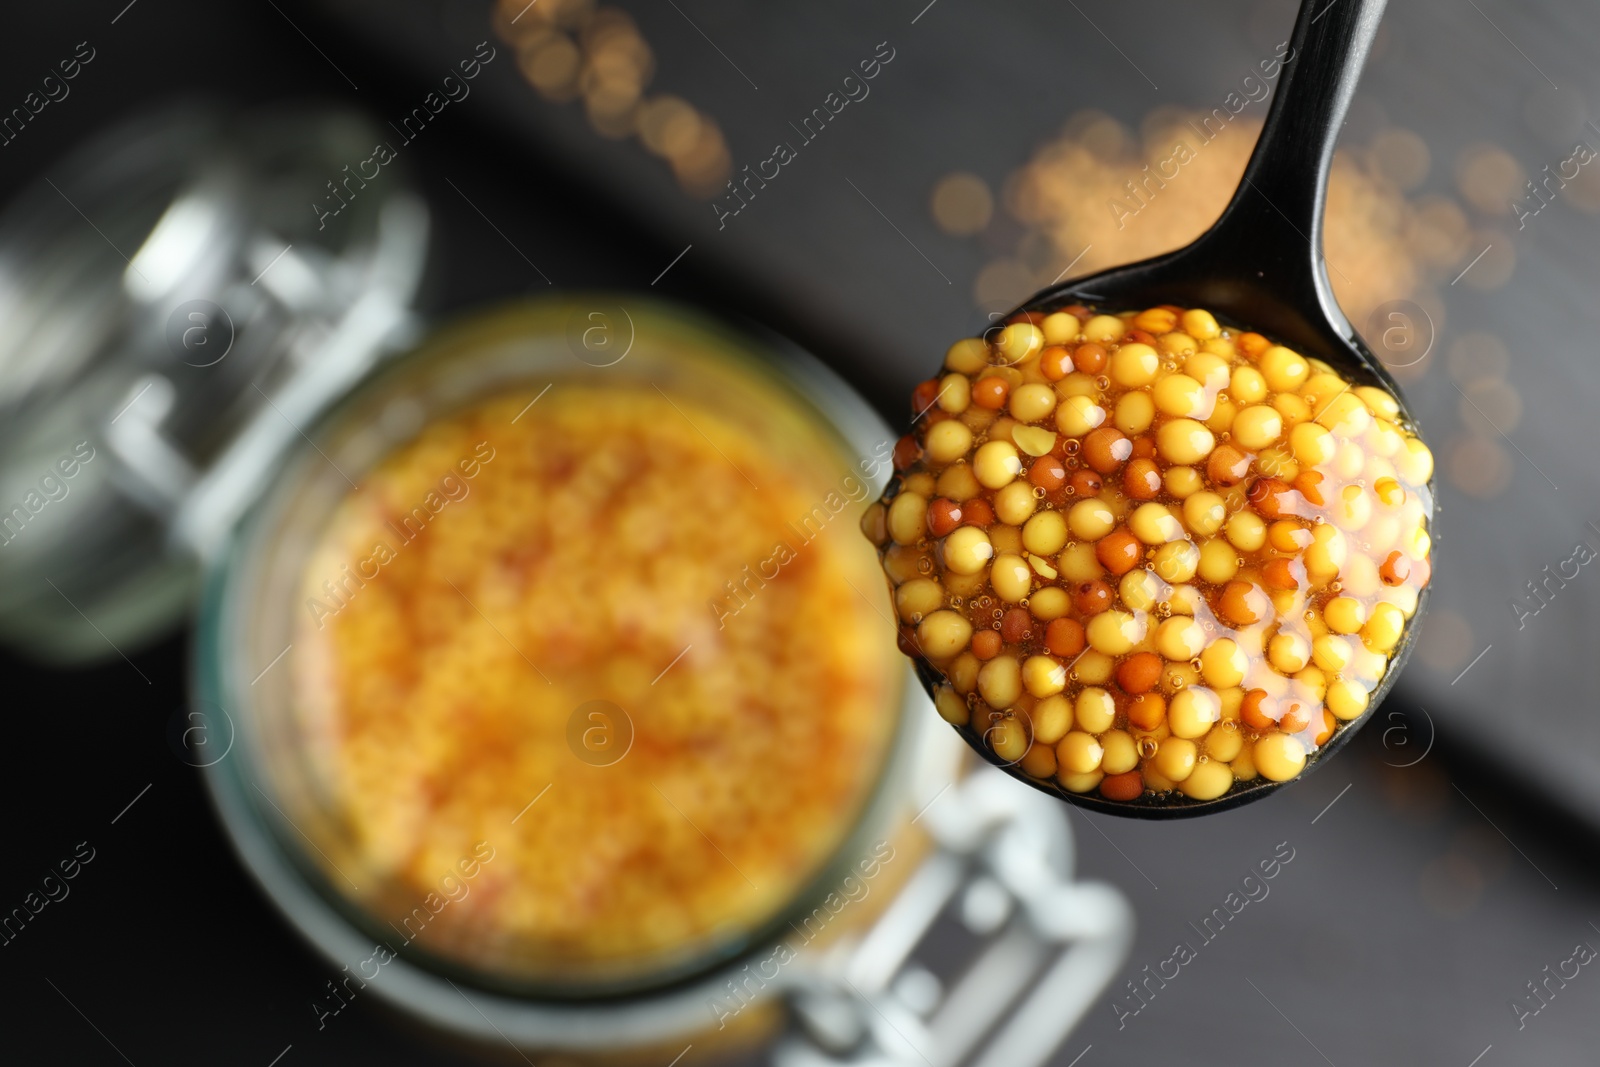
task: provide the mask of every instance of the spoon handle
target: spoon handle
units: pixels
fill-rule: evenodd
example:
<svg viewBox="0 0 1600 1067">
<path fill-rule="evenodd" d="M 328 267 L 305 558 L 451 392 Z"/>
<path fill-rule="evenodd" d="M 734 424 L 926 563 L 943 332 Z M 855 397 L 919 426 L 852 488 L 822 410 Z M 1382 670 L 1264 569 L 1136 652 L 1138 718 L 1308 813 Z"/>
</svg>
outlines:
<svg viewBox="0 0 1600 1067">
<path fill-rule="evenodd" d="M 1236 273 L 1254 275 L 1269 268 L 1278 273 L 1275 283 L 1317 298 L 1337 323 L 1344 320 L 1332 298 L 1322 254 L 1323 211 L 1329 171 L 1338 135 L 1384 11 L 1386 0 L 1303 0 L 1289 43 L 1291 48 L 1262 131 L 1235 196 L 1215 226 L 1200 241 L 1213 263 L 1231 265 Z"/>
</svg>

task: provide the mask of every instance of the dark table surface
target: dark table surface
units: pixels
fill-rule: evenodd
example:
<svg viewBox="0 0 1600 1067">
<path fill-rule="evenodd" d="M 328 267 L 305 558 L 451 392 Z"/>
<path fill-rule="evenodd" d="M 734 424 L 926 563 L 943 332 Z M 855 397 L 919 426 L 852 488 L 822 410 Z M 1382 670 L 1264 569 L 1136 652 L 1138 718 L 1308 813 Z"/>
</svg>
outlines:
<svg viewBox="0 0 1600 1067">
<path fill-rule="evenodd" d="M 1510 1005 L 1584 941 L 1600 947 L 1600 883 L 1594 858 L 1600 734 L 1586 686 L 1599 593 L 1577 585 L 1521 634 L 1506 601 L 1581 534 L 1597 479 L 1585 404 L 1600 383 L 1581 340 L 1593 330 L 1594 220 L 1574 214 L 1515 239 L 1520 272 L 1506 288 L 1451 303 L 1453 322 L 1511 321 L 1527 411 L 1514 448 L 1540 470 L 1488 503 L 1446 489 L 1437 605 L 1471 622 L 1484 658 L 1460 684 L 1421 663 L 1347 753 L 1275 800 L 1202 821 L 1151 825 L 1072 814 L 1083 876 L 1116 882 L 1136 905 L 1140 935 L 1117 986 L 1162 960 L 1281 841 L 1296 856 L 1272 886 L 1136 1015 L 1119 1020 L 1111 991 L 1062 1050 L 1059 1063 L 1587 1064 L 1600 1060 L 1600 979 L 1586 966 L 1539 1013 L 1519 1016 Z M 768 323 L 818 352 L 894 418 L 937 347 L 983 322 L 968 293 L 984 250 L 934 229 L 924 206 L 931 183 L 951 169 L 973 169 L 997 184 L 1075 108 L 1095 104 L 1131 122 L 1157 101 L 1197 104 L 1223 93 L 1255 50 L 1246 27 L 1293 17 L 1286 5 L 1010 5 L 993 12 L 954 0 L 879 7 L 724 3 L 628 6 L 657 51 L 661 82 L 717 114 L 740 161 L 881 39 L 901 49 L 870 103 L 727 232 L 630 145 L 597 141 L 574 108 L 537 101 L 507 68 L 421 141 L 408 161 L 436 216 L 436 247 L 424 306 L 436 316 L 547 286 L 511 241 L 528 250 L 557 286 L 641 290 L 692 243 L 654 290 Z M 68 672 L 2 659 L 7 724 L 0 787 L 9 840 L 0 909 L 18 905 L 62 859 L 94 850 L 70 890 L 0 950 L 0 1040 L 8 1063 L 248 1064 L 521 1062 L 502 1049 L 461 1050 L 362 999 L 319 1032 L 311 1003 L 329 976 L 235 864 L 193 770 L 172 753 L 166 731 L 184 704 L 187 634 L 175 633 L 124 661 Z M 85 8 L 13 12 L 0 44 L 0 100 L 21 99 L 48 65 L 87 38 L 98 51 L 94 65 L 1 156 L 0 193 L 11 194 L 78 139 L 135 108 L 186 91 L 250 102 L 321 96 L 393 116 L 429 85 L 428 57 L 488 36 L 485 4 L 211 5 L 115 0 Z M 1580 58 L 1600 16 L 1550 4 L 1527 8 L 1395 4 L 1390 48 L 1376 59 L 1362 92 L 1413 128 L 1446 130 L 1435 154 L 1490 132 L 1530 161 L 1565 156 L 1511 129 L 1551 76 L 1586 109 L 1600 76 Z M 1161 86 L 1153 90 L 1128 66 L 1116 78 L 1052 76 L 1046 99 L 1037 70 L 1101 38 L 1122 42 Z M 1458 400 L 1441 374 L 1411 392 L 1431 437 L 1451 434 Z M 1194 41 L 1213 38 L 1218 52 L 1196 62 Z M 760 88 L 706 47 L 712 38 Z"/>
</svg>

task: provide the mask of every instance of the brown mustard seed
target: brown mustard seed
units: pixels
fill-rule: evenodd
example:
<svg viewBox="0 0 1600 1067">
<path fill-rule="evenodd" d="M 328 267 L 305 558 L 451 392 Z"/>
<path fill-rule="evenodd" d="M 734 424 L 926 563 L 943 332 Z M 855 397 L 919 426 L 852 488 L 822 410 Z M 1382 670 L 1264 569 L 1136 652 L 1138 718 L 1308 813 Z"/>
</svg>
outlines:
<svg viewBox="0 0 1600 1067">
<path fill-rule="evenodd" d="M 1127 802 L 1137 799 L 1145 789 L 1142 775 L 1136 770 L 1108 776 L 1100 782 L 1099 791 L 1108 799 Z"/>
<path fill-rule="evenodd" d="M 1117 682 L 1125 692 L 1136 695 L 1145 693 L 1154 688 L 1160 679 L 1164 663 L 1160 656 L 1150 652 L 1138 652 L 1131 655 L 1118 666 L 1116 673 Z"/>
<path fill-rule="evenodd" d="M 1250 465 L 1250 457 L 1229 443 L 1223 443 L 1214 449 L 1207 461 L 1206 476 L 1216 486 L 1229 487 L 1241 481 L 1247 476 Z"/>
<path fill-rule="evenodd" d="M 942 538 L 962 524 L 964 514 L 962 506 L 956 502 L 945 498 L 938 498 L 929 503 L 926 516 L 927 529 L 933 538 Z"/>
<path fill-rule="evenodd" d="M 1049 652 L 1058 657 L 1070 659 L 1079 655 L 1085 647 L 1085 633 L 1082 624 L 1072 618 L 1057 618 L 1047 625 L 1045 643 Z"/>
<path fill-rule="evenodd" d="M 1060 489 L 1065 485 L 1068 477 L 1067 468 L 1060 459 L 1051 454 L 1037 458 L 1029 467 L 1029 483 L 1049 491 Z M 1099 492 L 1097 487 L 1093 492 Z"/>
<path fill-rule="evenodd" d="M 1133 697 L 1128 705 L 1127 717 L 1130 724 L 1142 730 L 1154 730 L 1161 725 L 1166 713 L 1166 701 L 1160 693 L 1147 692 Z"/>
<path fill-rule="evenodd" d="M 1275 729 L 1277 722 L 1276 701 L 1263 689 L 1250 689 L 1244 696 L 1240 709 L 1240 718 L 1250 729 L 1263 732 Z"/>
<path fill-rule="evenodd" d="M 1141 543 L 1127 528 L 1118 528 L 1101 539 L 1096 546 L 1096 555 L 1103 566 L 1112 574 L 1120 577 L 1137 565 L 1141 555 Z"/>
<path fill-rule="evenodd" d="M 1071 475 L 1070 483 L 1073 495 L 1079 498 L 1093 497 L 1099 494 L 1103 486 L 1103 479 L 1093 471 L 1079 469 Z"/>
<path fill-rule="evenodd" d="M 1010 384 L 1003 378 L 991 376 L 979 380 L 971 385 L 970 390 L 971 402 L 978 407 L 990 410 L 998 410 L 1004 407 L 1010 390 Z"/>
<path fill-rule="evenodd" d="M 1105 368 L 1108 356 L 1105 348 L 1099 344 L 1092 342 L 1078 346 L 1073 355 L 1073 362 L 1078 370 L 1089 375 L 1096 375 L 1102 372 Z"/>
<path fill-rule="evenodd" d="M 1032 620 L 1027 610 L 1019 607 L 1014 607 L 1007 610 L 1002 619 L 1000 635 L 1005 644 L 1020 645 L 1032 635 Z"/>
<path fill-rule="evenodd" d="M 1132 444 L 1126 435 L 1112 427 L 1102 426 L 1090 431 L 1082 440 L 1082 457 L 1090 468 L 1103 475 L 1109 475 L 1117 471 L 1132 455 Z"/>
<path fill-rule="evenodd" d="M 1288 733 L 1296 733 L 1306 729 L 1309 725 L 1312 711 L 1308 704 L 1297 700 L 1290 700 L 1281 704 L 1282 712 L 1276 725 L 1282 731 Z"/>
<path fill-rule="evenodd" d="M 1247 581 L 1231 581 L 1224 587 L 1218 601 L 1218 613 L 1230 622 L 1242 626 L 1259 622 L 1270 609 L 1270 601 L 1258 587 Z"/>
<path fill-rule="evenodd" d="M 897 471 L 903 471 L 911 467 L 921 456 L 921 446 L 913 435 L 905 435 L 897 441 L 893 451 L 893 465 Z"/>
<path fill-rule="evenodd" d="M 1113 593 L 1111 588 L 1104 580 L 1094 579 L 1079 584 L 1074 591 L 1072 597 L 1073 607 L 1082 616 L 1091 616 L 1106 610 L 1111 604 Z"/>
<path fill-rule="evenodd" d="M 1277 558 L 1267 561 L 1262 568 L 1262 575 L 1266 585 L 1274 589 L 1287 591 L 1299 589 L 1301 583 L 1295 568 L 1302 566 L 1288 558 Z"/>
<path fill-rule="evenodd" d="M 1400 585 L 1409 577 L 1411 570 L 1411 564 L 1402 553 L 1395 551 L 1389 554 L 1380 568 L 1380 578 L 1386 586 L 1393 587 Z"/>
<path fill-rule="evenodd" d="M 994 524 L 995 516 L 992 507 L 987 500 L 979 499 L 974 499 L 965 502 L 962 506 L 962 524 L 986 529 Z"/>
<path fill-rule="evenodd" d="M 1153 460 L 1146 458 L 1134 458 L 1123 471 L 1123 488 L 1127 495 L 1134 500 L 1145 501 L 1156 499 L 1162 488 L 1162 477 L 1159 469 Z"/>
<path fill-rule="evenodd" d="M 1058 381 L 1065 377 L 1076 369 L 1070 351 L 1064 346 L 1056 345 L 1045 348 L 1040 358 L 1040 371 L 1047 380 Z"/>
</svg>

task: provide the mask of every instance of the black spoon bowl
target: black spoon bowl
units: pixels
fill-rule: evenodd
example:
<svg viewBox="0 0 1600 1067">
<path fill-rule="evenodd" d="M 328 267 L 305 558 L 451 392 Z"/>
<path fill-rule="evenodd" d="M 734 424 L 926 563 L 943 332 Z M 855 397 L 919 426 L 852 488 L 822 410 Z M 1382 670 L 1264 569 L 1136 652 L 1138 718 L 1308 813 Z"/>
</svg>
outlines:
<svg viewBox="0 0 1600 1067">
<path fill-rule="evenodd" d="M 1328 175 L 1338 134 L 1387 0 L 1303 0 L 1275 95 L 1259 140 L 1233 198 L 1214 226 L 1183 249 L 1042 290 L 1016 310 L 1046 314 L 1072 304 L 1113 312 L 1139 310 L 1163 304 L 1206 308 L 1223 324 L 1248 328 L 1325 362 L 1354 384 L 1378 386 L 1398 399 L 1401 423 L 1414 434 L 1415 426 L 1396 381 L 1358 335 L 1335 301 L 1322 252 L 1323 216 Z M 1083 808 L 1142 819 L 1188 817 L 1228 810 L 1263 797 L 1301 779 L 1345 746 L 1387 695 L 1411 651 L 1428 591 L 1424 586 L 1416 611 L 1362 717 L 1343 725 L 1308 761 L 1300 775 L 1283 783 L 1256 778 L 1211 801 L 1148 793 L 1127 803 L 1068 791 L 1053 779 L 1036 779 L 1000 758 L 971 725 L 959 728 L 971 745 L 990 762 L 1023 781 Z M 919 662 L 919 676 L 930 692 L 942 679 L 930 664 Z"/>
</svg>

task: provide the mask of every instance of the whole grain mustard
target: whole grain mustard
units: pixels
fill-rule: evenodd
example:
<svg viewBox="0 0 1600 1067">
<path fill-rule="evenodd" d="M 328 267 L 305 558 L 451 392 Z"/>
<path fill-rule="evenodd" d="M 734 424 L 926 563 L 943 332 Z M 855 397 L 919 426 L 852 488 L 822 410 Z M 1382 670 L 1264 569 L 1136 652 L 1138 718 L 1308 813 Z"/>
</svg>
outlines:
<svg viewBox="0 0 1600 1067">
<path fill-rule="evenodd" d="M 298 715 L 315 748 L 311 759 L 347 836 L 320 849 L 330 881 L 409 937 L 408 917 L 477 842 L 493 850 L 464 896 L 432 914 L 415 939 L 428 950 L 523 977 L 627 976 L 692 960 L 773 921 L 842 846 L 879 778 L 894 731 L 903 669 L 874 603 L 875 559 L 854 530 L 869 490 L 845 450 L 778 389 L 752 378 L 733 413 L 680 384 L 558 382 L 547 392 L 517 389 L 438 419 L 368 472 L 338 507 L 304 569 L 293 663 Z M 580 748 L 626 736 L 603 760 Z M 614 710 L 590 721 L 591 706 Z"/>
<path fill-rule="evenodd" d="M 1205 309 L 1165 306 L 1116 315 L 1076 306 L 1014 317 L 986 337 L 958 341 L 947 353 L 943 375 L 918 385 L 911 402 L 916 426 L 895 448 L 896 478 L 862 521 L 893 587 L 904 652 L 927 663 L 941 680 L 934 698 L 940 714 L 1029 776 L 1110 799 L 1214 800 L 1259 778 L 1280 782 L 1295 778 L 1328 740 L 1364 715 L 1417 609 L 1430 572 L 1433 458 L 1387 390 L 1347 381 L 1326 364 L 1249 331 L 1224 327 Z"/>
</svg>

